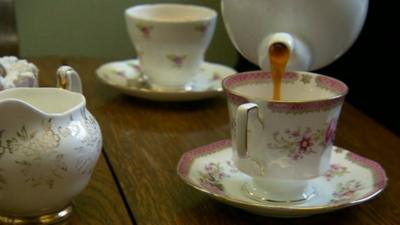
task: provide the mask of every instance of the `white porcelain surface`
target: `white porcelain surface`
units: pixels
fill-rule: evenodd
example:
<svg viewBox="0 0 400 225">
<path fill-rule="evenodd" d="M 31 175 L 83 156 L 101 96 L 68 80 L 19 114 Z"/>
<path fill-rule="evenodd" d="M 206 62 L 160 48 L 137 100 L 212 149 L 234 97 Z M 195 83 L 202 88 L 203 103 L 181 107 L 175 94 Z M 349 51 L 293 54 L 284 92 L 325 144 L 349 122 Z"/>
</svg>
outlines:
<svg viewBox="0 0 400 225">
<path fill-rule="evenodd" d="M 368 0 L 294 0 L 222 0 L 222 10 L 225 24 L 230 37 L 237 49 L 248 59 L 259 66 L 264 70 L 270 71 L 269 57 L 267 55 L 270 44 L 273 39 L 286 44 L 292 48 L 292 54 L 288 66 L 288 71 L 308 71 L 320 68 L 329 64 L 338 58 L 346 52 L 354 42 L 360 33 L 366 17 L 368 6 Z M 283 38 L 282 36 L 276 37 L 285 32 L 289 37 Z"/>
<path fill-rule="evenodd" d="M 35 65 L 25 60 L 19 59 L 13 56 L 6 56 L 4 57 L 0 57 L 0 91 L 5 89 L 19 87 L 38 87 L 38 75 L 39 71 Z"/>
<path fill-rule="evenodd" d="M 251 177 L 241 172 L 235 167 L 230 159 L 232 156 L 232 148 L 230 140 L 224 140 L 208 145 L 204 146 L 188 152 L 183 155 L 180 160 L 177 169 L 178 175 L 189 185 L 213 198 L 225 203 L 259 215 L 278 217 L 301 217 L 328 212 L 362 203 L 375 197 L 386 187 L 387 179 L 384 169 L 377 163 L 342 148 L 338 147 L 333 147 L 333 153 L 329 165 L 329 169 L 321 176 L 313 179 L 309 182 L 315 187 L 316 195 L 311 200 L 298 203 L 285 203 L 261 202 L 250 199 L 244 194 L 242 189 L 244 185 L 250 181 Z"/>
<path fill-rule="evenodd" d="M 34 217 L 63 209 L 85 188 L 89 181 L 97 160 L 101 151 L 102 139 L 99 125 L 91 114 L 87 111 L 85 98 L 82 94 L 57 88 L 17 88 L 0 91 L 0 122 L 1 126 L 0 133 L 0 216 Z M 79 76 L 69 67 L 63 67 L 58 71 L 60 83 L 74 90 L 79 90 L 80 86 Z M 70 76 L 75 76 L 72 80 Z"/>
<path fill-rule="evenodd" d="M 150 4 L 135 6 L 127 9 L 125 13 L 126 21 L 129 34 L 136 49 L 144 71 L 147 75 L 154 86 L 172 89 L 184 89 L 186 84 L 194 77 L 204 61 L 204 55 L 210 43 L 214 33 L 217 17 L 217 13 L 212 9 L 200 6 L 177 4 Z"/>
<path fill-rule="evenodd" d="M 251 189 L 260 188 L 254 192 L 261 193 L 263 189 L 268 189 L 265 195 L 259 197 L 277 201 L 296 201 L 310 197 L 306 194 L 308 186 L 304 181 L 319 176 L 328 169 L 338 119 L 347 89 L 345 84 L 337 80 L 321 75 L 305 72 L 286 73 L 282 83 L 282 101 L 272 101 L 272 81 L 270 73 L 254 71 L 237 74 L 225 79 L 223 85 L 227 94 L 229 114 L 231 119 L 231 132 L 234 152 L 233 161 L 240 170 L 255 178 Z M 302 181 L 305 184 L 299 185 Z"/>
<path fill-rule="evenodd" d="M 98 78 L 105 84 L 121 91 L 126 94 L 136 97 L 152 100 L 161 101 L 187 101 L 204 99 L 214 97 L 221 95 L 223 91 L 221 85 L 221 80 L 228 76 L 236 73 L 236 71 L 229 67 L 223 65 L 210 63 L 203 63 L 199 71 L 200 71 L 189 83 L 191 84 L 190 89 L 180 91 L 164 89 L 153 88 L 150 82 L 146 78 L 138 60 L 127 60 L 123 61 L 113 62 L 105 64 L 98 68 L 97 73 Z"/>
</svg>

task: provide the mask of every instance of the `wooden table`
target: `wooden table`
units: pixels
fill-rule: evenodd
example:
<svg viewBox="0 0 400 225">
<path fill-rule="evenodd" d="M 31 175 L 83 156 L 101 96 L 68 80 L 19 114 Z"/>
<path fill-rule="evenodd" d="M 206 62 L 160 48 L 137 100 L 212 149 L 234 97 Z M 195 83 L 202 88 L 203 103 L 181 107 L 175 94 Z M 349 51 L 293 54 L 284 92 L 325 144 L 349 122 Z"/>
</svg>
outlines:
<svg viewBox="0 0 400 225">
<path fill-rule="evenodd" d="M 184 103 L 160 103 L 143 100 L 126 96 L 102 84 L 96 79 L 95 70 L 105 60 L 41 58 L 32 60 L 40 68 L 41 82 L 43 86 L 54 86 L 54 75 L 57 67 L 63 62 L 73 66 L 81 75 L 89 109 L 100 123 L 104 139 L 103 155 L 98 163 L 90 185 L 74 202 L 75 212 L 70 224 L 123 224 L 158 225 L 169 224 L 173 225 L 236 224 L 343 224 L 379 224 L 400 224 L 400 139 L 350 105 L 345 103 L 335 144 L 382 163 L 390 180 L 387 189 L 377 198 L 363 204 L 334 212 L 300 219 L 280 219 L 256 216 L 218 202 L 186 185 L 176 176 L 176 166 L 181 155 L 188 150 L 229 137 L 227 108 L 223 97 L 204 101 Z"/>
</svg>

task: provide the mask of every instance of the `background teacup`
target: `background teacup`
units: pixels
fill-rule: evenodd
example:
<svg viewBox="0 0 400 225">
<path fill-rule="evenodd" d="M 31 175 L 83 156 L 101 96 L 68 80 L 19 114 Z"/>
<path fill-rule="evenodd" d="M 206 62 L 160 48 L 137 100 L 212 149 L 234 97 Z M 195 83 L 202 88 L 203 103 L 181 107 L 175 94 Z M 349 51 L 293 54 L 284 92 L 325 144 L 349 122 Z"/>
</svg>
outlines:
<svg viewBox="0 0 400 225">
<path fill-rule="evenodd" d="M 231 120 L 231 132 L 233 143 L 233 160 L 239 169 L 253 178 L 251 182 L 246 184 L 243 189 L 248 196 L 254 199 L 262 201 L 270 200 L 276 202 L 294 202 L 308 199 L 316 194 L 313 188 L 308 185 L 308 180 L 322 175 L 328 168 L 335 134 L 336 126 L 343 102 L 348 90 L 347 86 L 341 81 L 326 76 L 305 72 L 286 73 L 282 83 L 282 101 L 272 101 L 272 85 L 271 74 L 266 72 L 249 72 L 230 76 L 223 81 L 223 85 L 228 98 L 229 113 Z"/>
<path fill-rule="evenodd" d="M 204 7 L 191 5 L 173 4 L 151 4 L 135 6 L 127 9 L 125 13 L 128 31 L 135 47 L 142 67 L 150 82 L 153 87 L 172 89 L 184 89 L 195 75 L 199 72 L 200 66 L 204 61 L 204 55 L 211 41 L 215 29 L 217 14 L 214 10 Z"/>
</svg>

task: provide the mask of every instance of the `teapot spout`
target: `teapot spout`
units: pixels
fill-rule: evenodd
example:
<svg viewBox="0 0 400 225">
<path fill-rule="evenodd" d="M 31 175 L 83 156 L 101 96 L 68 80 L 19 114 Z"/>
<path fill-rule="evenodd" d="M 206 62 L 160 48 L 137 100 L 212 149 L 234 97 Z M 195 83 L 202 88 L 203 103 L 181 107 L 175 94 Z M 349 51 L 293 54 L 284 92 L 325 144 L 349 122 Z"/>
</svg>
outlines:
<svg viewBox="0 0 400 225">
<path fill-rule="evenodd" d="M 307 71 L 311 68 L 312 62 L 312 57 L 311 52 L 307 45 L 300 39 L 288 33 L 279 32 L 271 35 L 265 38 L 261 44 L 258 50 L 258 63 L 262 70 L 267 71 L 271 70 L 269 51 L 272 45 L 279 43 L 284 45 L 288 48 L 290 52 L 290 56 L 289 61 L 287 65 L 287 71 Z"/>
</svg>

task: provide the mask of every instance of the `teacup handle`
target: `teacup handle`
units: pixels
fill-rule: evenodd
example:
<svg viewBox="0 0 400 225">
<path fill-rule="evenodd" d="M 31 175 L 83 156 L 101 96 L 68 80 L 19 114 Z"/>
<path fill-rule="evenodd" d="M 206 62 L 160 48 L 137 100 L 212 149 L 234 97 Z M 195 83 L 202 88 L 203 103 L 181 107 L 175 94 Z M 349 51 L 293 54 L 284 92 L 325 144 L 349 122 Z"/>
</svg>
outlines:
<svg viewBox="0 0 400 225">
<path fill-rule="evenodd" d="M 57 87 L 71 91 L 75 92 L 82 93 L 82 88 L 81 81 L 79 75 L 72 67 L 68 66 L 61 66 L 57 71 L 56 76 L 57 74 Z"/>
<path fill-rule="evenodd" d="M 248 118 L 249 120 L 248 114 L 253 110 L 257 110 L 257 115 L 262 125 L 262 119 L 260 118 L 259 111 L 259 107 L 257 104 L 253 103 L 247 103 L 239 106 L 237 110 L 236 119 L 236 135 L 236 143 L 238 154 L 240 158 L 248 158 L 248 136 L 247 132 L 248 126 Z"/>
</svg>

